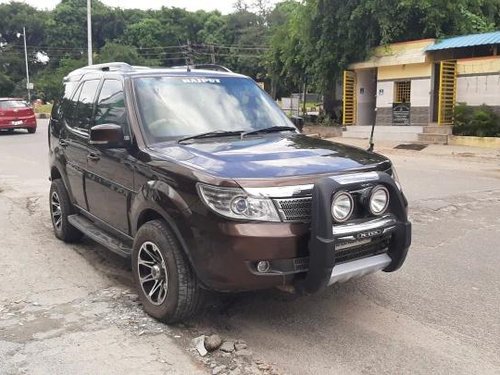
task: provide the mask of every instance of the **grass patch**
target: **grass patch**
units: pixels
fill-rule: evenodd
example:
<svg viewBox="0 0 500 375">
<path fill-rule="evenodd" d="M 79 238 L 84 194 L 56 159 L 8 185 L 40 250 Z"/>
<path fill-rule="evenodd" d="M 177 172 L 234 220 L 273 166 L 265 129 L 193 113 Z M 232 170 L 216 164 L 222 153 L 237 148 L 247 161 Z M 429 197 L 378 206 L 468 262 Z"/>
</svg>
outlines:
<svg viewBox="0 0 500 375">
<path fill-rule="evenodd" d="M 47 103 L 47 104 L 35 106 L 34 111 L 35 109 L 35 113 L 41 113 L 50 114 L 52 110 L 53 105 L 49 103 Z"/>
</svg>

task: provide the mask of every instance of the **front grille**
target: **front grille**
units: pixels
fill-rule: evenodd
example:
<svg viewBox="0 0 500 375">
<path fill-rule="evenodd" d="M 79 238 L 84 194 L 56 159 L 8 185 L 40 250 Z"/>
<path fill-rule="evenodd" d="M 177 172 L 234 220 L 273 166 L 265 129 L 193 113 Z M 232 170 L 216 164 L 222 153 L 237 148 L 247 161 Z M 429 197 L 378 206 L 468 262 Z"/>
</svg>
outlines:
<svg viewBox="0 0 500 375">
<path fill-rule="evenodd" d="M 387 252 L 389 247 L 390 243 L 391 236 L 383 236 L 385 237 L 372 238 L 369 242 L 360 244 L 358 245 L 355 240 L 352 243 L 353 247 L 349 247 L 349 242 L 341 242 L 336 245 L 335 254 L 336 263 L 341 263 L 366 257 L 381 254 Z"/>
<path fill-rule="evenodd" d="M 280 199 L 274 199 L 281 217 L 283 221 L 290 222 L 310 222 L 311 220 L 312 197 L 307 197 L 290 198 Z"/>
<path fill-rule="evenodd" d="M 305 257 L 301 258 L 296 258 L 293 260 L 294 266 L 295 271 L 299 272 L 306 271 L 308 270 L 309 262 L 309 257 Z"/>
<path fill-rule="evenodd" d="M 390 244 L 391 235 L 375 238 L 364 241 L 341 241 L 336 244 L 335 255 L 335 264 L 339 264 L 363 258 L 385 253 L 387 252 Z M 287 260 L 277 260 L 271 261 L 272 267 L 273 270 L 287 274 L 307 272 L 309 269 L 309 257 L 301 257 Z"/>
</svg>

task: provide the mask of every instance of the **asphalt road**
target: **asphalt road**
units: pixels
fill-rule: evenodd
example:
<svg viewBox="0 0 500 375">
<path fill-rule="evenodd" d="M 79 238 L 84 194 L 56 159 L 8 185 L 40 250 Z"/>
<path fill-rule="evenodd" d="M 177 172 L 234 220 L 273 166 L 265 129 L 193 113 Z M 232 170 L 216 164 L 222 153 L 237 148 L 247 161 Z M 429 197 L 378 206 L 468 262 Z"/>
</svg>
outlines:
<svg viewBox="0 0 500 375">
<path fill-rule="evenodd" d="M 390 274 L 380 273 L 337 285 L 318 295 L 298 298 L 271 291 L 216 298 L 212 308 L 187 328 L 167 327 L 145 318 L 139 308 L 132 304 L 130 275 L 125 263 L 89 241 L 76 245 L 64 245 L 52 237 L 47 200 L 48 183 L 46 125 L 42 124 L 36 134 L 0 135 L 0 373 L 90 373 L 99 368 L 101 373 L 123 373 L 138 369 L 152 373 L 192 373 L 204 370 L 196 356 L 185 356 L 191 338 L 200 333 L 218 333 L 224 337 L 245 339 L 256 358 L 274 364 L 281 372 L 289 374 L 500 374 L 500 159 L 422 155 L 413 151 L 386 150 L 396 166 L 409 201 L 414 228 L 413 243 L 407 262 L 400 271 Z M 240 366 L 241 373 L 251 372 Z"/>
</svg>

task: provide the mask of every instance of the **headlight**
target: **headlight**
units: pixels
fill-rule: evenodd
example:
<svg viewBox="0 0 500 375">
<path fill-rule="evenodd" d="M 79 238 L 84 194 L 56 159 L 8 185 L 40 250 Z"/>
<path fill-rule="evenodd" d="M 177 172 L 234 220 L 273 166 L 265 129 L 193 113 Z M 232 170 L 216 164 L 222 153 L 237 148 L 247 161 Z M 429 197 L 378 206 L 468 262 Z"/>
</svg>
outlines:
<svg viewBox="0 0 500 375">
<path fill-rule="evenodd" d="M 383 186 L 380 185 L 373 188 L 369 201 L 369 208 L 370 212 L 374 215 L 379 215 L 383 214 L 386 210 L 389 204 L 389 193 L 387 189 Z"/>
<path fill-rule="evenodd" d="M 331 208 L 331 213 L 333 217 L 336 222 L 344 222 L 348 220 L 351 216 L 354 209 L 354 202 L 352 196 L 347 192 L 342 191 L 335 194 L 332 201 Z"/>
<path fill-rule="evenodd" d="M 238 188 L 228 188 L 209 185 L 199 183 L 197 186 L 199 194 L 205 204 L 215 212 L 227 218 L 277 222 L 281 221 L 278 213 L 271 199 L 263 198 L 258 198 L 250 196 L 242 189 Z"/>
</svg>

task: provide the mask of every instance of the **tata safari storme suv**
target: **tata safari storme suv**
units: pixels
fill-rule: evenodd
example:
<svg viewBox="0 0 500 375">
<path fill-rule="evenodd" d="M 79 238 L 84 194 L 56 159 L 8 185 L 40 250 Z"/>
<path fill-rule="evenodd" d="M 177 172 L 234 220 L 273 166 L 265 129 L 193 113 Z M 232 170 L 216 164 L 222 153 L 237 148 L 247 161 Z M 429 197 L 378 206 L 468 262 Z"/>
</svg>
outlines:
<svg viewBox="0 0 500 375">
<path fill-rule="evenodd" d="M 411 242 L 411 227 L 407 217 L 407 203 L 390 160 L 375 153 L 302 135 L 270 97 L 250 78 L 227 71 L 184 67 L 180 69 L 149 69 L 114 63 L 83 68 L 69 74 L 64 81 L 64 91 L 50 118 L 50 208 L 55 235 L 63 241 L 78 241 L 83 234 L 119 254 L 130 258 L 134 280 L 145 311 L 159 320 L 170 323 L 182 320 L 195 313 L 204 290 L 231 292 L 279 287 L 305 294 L 315 293 L 334 283 L 381 270 L 391 272 L 401 268 Z"/>
</svg>

